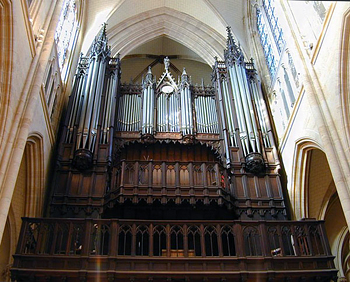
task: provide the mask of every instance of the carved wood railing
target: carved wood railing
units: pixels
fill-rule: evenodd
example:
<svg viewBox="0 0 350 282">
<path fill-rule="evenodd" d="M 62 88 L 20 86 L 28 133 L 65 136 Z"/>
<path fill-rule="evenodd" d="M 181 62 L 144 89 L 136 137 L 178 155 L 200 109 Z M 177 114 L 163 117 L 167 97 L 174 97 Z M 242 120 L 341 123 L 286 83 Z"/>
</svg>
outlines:
<svg viewBox="0 0 350 282">
<path fill-rule="evenodd" d="M 264 277 L 269 274 L 279 281 L 284 277 L 304 277 L 322 278 L 317 281 L 330 281 L 336 272 L 322 221 L 218 221 L 148 221 L 84 219 L 39 219 L 24 218 L 11 275 L 19 281 L 23 281 L 24 277 L 35 276 L 39 282 L 49 277 L 77 277 L 83 274 L 87 281 L 93 281 L 96 271 L 100 273 L 101 281 L 107 281 L 107 274 L 120 281 L 126 277 L 137 277 L 143 279 L 151 277 L 192 277 L 205 274 L 209 277 L 223 277 L 227 279 L 237 279 L 247 275 L 252 279 Z"/>
<path fill-rule="evenodd" d="M 156 199 L 164 204 L 171 200 L 179 204 L 180 202 L 187 201 L 191 204 L 201 201 L 205 204 L 215 201 L 220 205 L 226 205 L 231 209 L 233 206 L 232 193 L 225 169 L 220 168 L 219 163 L 197 162 L 165 162 L 153 161 L 143 162 L 137 161 L 133 162 L 129 161 L 121 161 L 113 177 L 112 188 L 107 195 L 105 204 L 115 199 L 122 204 L 127 198 L 135 203 L 139 202 L 141 199 L 151 203 Z"/>
</svg>

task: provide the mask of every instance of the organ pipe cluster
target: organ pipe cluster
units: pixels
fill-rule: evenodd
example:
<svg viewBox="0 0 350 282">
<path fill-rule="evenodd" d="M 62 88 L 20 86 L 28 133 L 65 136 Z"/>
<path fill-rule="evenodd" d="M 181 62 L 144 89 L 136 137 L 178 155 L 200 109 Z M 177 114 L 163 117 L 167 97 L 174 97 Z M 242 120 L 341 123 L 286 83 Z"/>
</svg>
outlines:
<svg viewBox="0 0 350 282">
<path fill-rule="evenodd" d="M 95 39 L 92 45 L 90 53 L 88 57 L 81 56 L 76 74 L 72 92 L 69 103 L 69 113 L 66 122 L 66 143 L 75 143 L 75 158 L 81 168 L 85 168 L 90 166 L 92 161 L 92 156 L 96 149 L 98 144 L 112 144 L 115 119 L 116 101 L 120 73 L 119 66 L 119 58 L 111 58 L 106 33 L 106 25 L 104 25 L 100 33 Z M 112 148 L 109 148 L 109 158 L 111 158 Z"/>
<path fill-rule="evenodd" d="M 225 51 L 225 62 L 216 61 L 214 68 L 213 82 L 217 90 L 218 98 L 219 110 L 221 117 L 221 128 L 226 150 L 231 146 L 236 146 L 241 148 L 245 157 L 251 154 L 263 154 L 263 147 L 270 147 L 272 140 L 271 129 L 261 88 L 254 67 L 253 62 L 245 63 L 243 52 L 233 39 L 230 28 L 227 28 L 228 32 L 227 47 Z M 227 158 L 229 154 L 227 150 Z M 227 159 L 227 164 L 230 160 Z"/>
</svg>

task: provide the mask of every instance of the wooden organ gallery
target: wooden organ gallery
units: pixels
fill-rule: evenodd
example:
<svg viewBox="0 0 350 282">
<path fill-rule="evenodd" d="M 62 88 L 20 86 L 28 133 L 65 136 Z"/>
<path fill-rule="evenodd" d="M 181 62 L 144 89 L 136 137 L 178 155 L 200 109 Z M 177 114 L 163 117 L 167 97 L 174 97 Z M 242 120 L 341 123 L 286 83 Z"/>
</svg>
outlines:
<svg viewBox="0 0 350 282">
<path fill-rule="evenodd" d="M 13 281 L 79 281 L 332 281 L 336 273 L 323 222 L 312 220 L 290 221 L 284 188 L 280 180 L 280 168 L 269 118 L 258 78 L 252 61 L 246 62 L 242 52 L 233 39 L 229 28 L 224 62 L 216 60 L 212 74 L 212 86 L 193 85 L 185 69 L 177 80 L 171 75 L 168 58 L 164 58 L 164 71 L 160 79 L 155 80 L 150 67 L 141 84 L 120 84 L 121 69 L 120 58 L 111 58 L 105 26 L 92 44 L 89 56 L 80 58 L 61 136 L 50 204 L 50 218 L 23 218 L 23 224 L 11 273 Z"/>
</svg>

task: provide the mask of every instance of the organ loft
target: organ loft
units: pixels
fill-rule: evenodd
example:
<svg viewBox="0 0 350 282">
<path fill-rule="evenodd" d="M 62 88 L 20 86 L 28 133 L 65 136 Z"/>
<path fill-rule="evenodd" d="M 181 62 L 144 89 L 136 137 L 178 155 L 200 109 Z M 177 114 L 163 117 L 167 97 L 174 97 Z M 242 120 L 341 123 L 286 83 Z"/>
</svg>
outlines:
<svg viewBox="0 0 350 282">
<path fill-rule="evenodd" d="M 216 60 L 212 70 L 212 85 L 194 84 L 185 69 L 176 78 L 172 73 L 172 61 L 165 56 L 163 74 L 156 79 L 149 67 L 140 84 L 121 83 L 121 71 L 123 67 L 118 57 L 111 57 L 105 25 L 93 42 L 88 55 L 80 57 L 61 132 L 49 203 L 49 216 L 44 218 L 24 218 L 11 275 L 13 281 L 61 281 L 285 281 L 332 281 L 336 273 L 323 222 L 314 220 L 291 221 L 285 187 L 279 174 L 281 166 L 277 155 L 272 126 L 263 94 L 253 60 L 247 61 L 240 47 L 233 39 L 230 28 L 227 29 L 227 44 L 223 61 Z"/>
</svg>

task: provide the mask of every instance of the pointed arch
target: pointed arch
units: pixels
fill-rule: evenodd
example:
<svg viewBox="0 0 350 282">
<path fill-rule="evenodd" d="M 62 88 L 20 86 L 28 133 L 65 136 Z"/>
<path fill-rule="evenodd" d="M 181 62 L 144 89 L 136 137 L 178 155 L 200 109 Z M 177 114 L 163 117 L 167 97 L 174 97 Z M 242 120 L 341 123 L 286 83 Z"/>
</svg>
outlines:
<svg viewBox="0 0 350 282">
<path fill-rule="evenodd" d="M 42 217 L 42 212 L 44 196 L 44 178 L 43 174 L 44 170 L 43 163 L 43 139 L 41 135 L 37 133 L 33 133 L 28 137 L 21 162 L 11 202 L 11 208 L 14 212 L 14 216 L 18 233 L 21 225 L 20 221 L 21 217 Z"/>
<path fill-rule="evenodd" d="M 310 139 L 302 139 L 297 141 L 293 160 L 292 182 L 292 187 L 290 195 L 290 200 L 294 211 L 294 215 L 296 219 L 308 217 L 307 202 L 307 189 L 308 165 L 310 153 L 312 150 L 317 149 L 321 150 L 321 146 L 314 141 Z"/>
<path fill-rule="evenodd" d="M 161 36 L 166 36 L 173 40 L 178 42 L 194 51 L 206 62 L 210 65 L 214 64 L 214 57 L 222 58 L 222 52 L 226 45 L 226 38 L 210 27 L 190 16 L 170 8 L 162 7 L 145 12 L 129 18 L 119 23 L 108 30 L 109 42 L 113 56 L 120 52 L 121 57 L 125 56 L 131 50 L 149 41 Z"/>
<path fill-rule="evenodd" d="M 0 103 L 0 141 L 1 143 L 4 133 L 5 123 L 7 119 L 7 114 L 9 106 L 11 82 L 12 66 L 12 47 L 13 41 L 12 37 L 13 31 L 13 22 L 12 5 L 11 1 L 7 0 L 0 0 L 0 35 L 1 33 L 0 42 Z"/>
<path fill-rule="evenodd" d="M 29 136 L 26 145 L 24 154 L 26 154 L 26 196 L 25 215 L 28 216 L 35 217 L 42 216 L 42 212 L 44 196 L 44 182 L 43 149 L 43 138 L 38 132 Z"/>
</svg>

